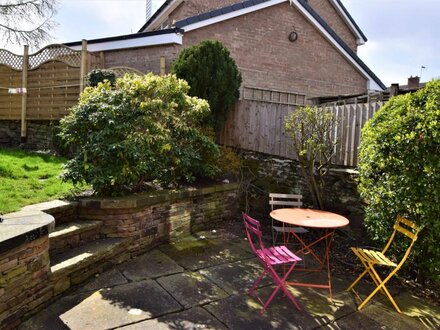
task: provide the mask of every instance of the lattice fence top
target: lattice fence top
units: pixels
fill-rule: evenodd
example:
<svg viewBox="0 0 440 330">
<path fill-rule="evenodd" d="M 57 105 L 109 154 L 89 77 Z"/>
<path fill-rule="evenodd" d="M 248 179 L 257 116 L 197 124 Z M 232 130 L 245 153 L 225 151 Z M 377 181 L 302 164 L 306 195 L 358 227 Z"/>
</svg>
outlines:
<svg viewBox="0 0 440 330">
<path fill-rule="evenodd" d="M 113 71 L 117 77 L 121 77 L 125 75 L 126 73 L 140 75 L 145 75 L 142 72 L 134 68 L 123 66 L 119 66 L 117 67 L 113 67 L 108 69 Z"/>
<path fill-rule="evenodd" d="M 29 63 L 28 68 L 30 69 L 34 69 L 38 67 L 42 64 L 49 61 L 60 61 L 65 63 L 72 67 L 81 67 L 81 51 L 77 51 L 63 45 L 55 44 L 53 45 L 49 45 L 45 47 L 37 52 L 29 55 L 28 60 Z M 22 70 L 23 62 L 23 56 L 14 54 L 9 51 L 4 49 L 0 49 L 0 64 L 5 65 L 17 70 Z"/>
<path fill-rule="evenodd" d="M 29 55 L 29 69 L 34 69 L 46 62 L 54 60 L 60 61 L 65 63 L 73 67 L 81 67 L 81 51 L 77 51 L 63 45 L 49 45 L 42 49 L 36 53 Z"/>
<path fill-rule="evenodd" d="M 22 68 L 23 60 L 23 56 L 17 55 L 9 51 L 4 49 L 0 49 L 0 64 L 2 64 L 10 67 L 17 70 L 21 70 Z"/>
</svg>

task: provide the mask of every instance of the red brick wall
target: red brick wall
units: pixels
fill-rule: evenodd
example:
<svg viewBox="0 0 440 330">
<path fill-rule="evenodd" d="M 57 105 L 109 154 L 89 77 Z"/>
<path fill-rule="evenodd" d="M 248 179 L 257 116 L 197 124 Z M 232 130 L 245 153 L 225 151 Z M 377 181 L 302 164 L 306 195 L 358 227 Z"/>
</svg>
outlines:
<svg viewBox="0 0 440 330">
<path fill-rule="evenodd" d="M 125 49 L 119 50 L 105 51 L 104 56 L 105 68 L 109 68 L 117 66 L 128 66 L 136 69 L 142 72 L 152 72 L 156 74 L 160 74 L 160 57 L 164 56 L 166 60 L 166 71 L 168 72 L 172 61 L 173 61 L 179 52 L 180 46 L 176 45 L 167 45 L 163 46 L 157 46 L 142 48 Z"/>
<path fill-rule="evenodd" d="M 329 0 L 307 0 L 311 6 L 327 23 L 344 41 L 354 52 L 357 52 L 356 38 L 352 31 L 348 27 L 347 25 L 330 2 Z"/>
<path fill-rule="evenodd" d="M 199 42 L 205 39 L 215 39 L 224 43 L 231 53 L 242 73 L 244 85 L 255 87 L 291 91 L 305 94 L 309 96 L 348 94 L 366 92 L 366 80 L 296 9 L 290 7 L 287 2 L 189 32 L 184 33 L 184 45 L 188 46 Z M 288 40 L 288 36 L 292 30 L 292 22 L 295 22 L 295 28 L 298 35 L 297 41 L 293 43 Z M 276 16 L 276 20 L 266 18 Z"/>
<path fill-rule="evenodd" d="M 185 33 L 183 39 L 184 46 L 192 45 L 206 39 L 213 39 L 221 41 L 229 49 L 243 76 L 243 85 L 268 89 L 274 89 L 305 94 L 310 97 L 319 96 L 358 93 L 366 92 L 366 80 L 303 16 L 286 2 L 278 5 L 244 15 L 209 26 Z M 131 66 L 143 72 L 151 71 L 159 74 L 159 56 L 166 56 L 166 71 L 182 46 L 161 46 L 105 52 L 105 67 L 121 65 Z M 289 33 L 293 31 L 292 24 L 293 21 L 299 38 L 293 43 L 288 40 Z M 276 20 L 266 19 L 275 16 Z"/>
<path fill-rule="evenodd" d="M 224 0 L 220 1 L 216 0 L 187 0 L 180 5 L 170 14 L 169 19 L 170 23 L 174 20 L 178 21 L 182 19 L 223 7 L 237 3 L 242 2 L 238 0 Z"/>
</svg>

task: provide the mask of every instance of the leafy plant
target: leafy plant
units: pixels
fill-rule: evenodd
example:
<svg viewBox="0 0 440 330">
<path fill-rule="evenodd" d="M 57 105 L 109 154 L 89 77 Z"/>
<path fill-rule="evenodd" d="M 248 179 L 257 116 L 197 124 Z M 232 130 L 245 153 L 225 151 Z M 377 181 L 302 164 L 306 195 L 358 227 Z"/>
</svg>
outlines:
<svg viewBox="0 0 440 330">
<path fill-rule="evenodd" d="M 74 183 L 83 182 L 90 183 L 99 194 L 112 195 L 141 190 L 146 182 L 154 181 L 162 185 L 177 184 L 182 181 L 190 182 L 199 176 L 213 176 L 217 170 L 213 162 L 208 161 L 218 155 L 218 146 L 200 130 L 202 121 L 209 115 L 209 107 L 207 101 L 186 95 L 189 89 L 188 83 L 172 75 L 161 77 L 149 74 L 144 77 L 127 75 L 117 81 L 114 89 L 107 80 L 96 87 L 88 87 L 81 95 L 79 104 L 72 109 L 71 113 L 61 121 L 61 136 L 67 146 L 76 146 L 75 156 L 66 166 L 65 179 L 71 179 Z"/>
<path fill-rule="evenodd" d="M 394 97 L 380 109 L 362 130 L 362 141 L 360 147 L 359 171 L 360 175 L 359 192 L 367 203 L 365 224 L 372 238 L 382 243 L 392 230 L 392 226 L 398 214 L 405 216 L 419 225 L 425 225 L 425 229 L 421 232 L 420 237 L 414 248 L 413 270 L 418 271 L 424 277 L 431 277 L 440 283 L 440 217 L 440 79 L 427 84 L 426 88 L 415 93 Z M 395 251 L 400 252 L 399 246 Z"/>
<path fill-rule="evenodd" d="M 287 134 L 292 140 L 293 151 L 299 162 L 302 174 L 306 181 L 311 195 L 314 207 L 318 209 L 324 209 L 323 195 L 324 183 L 324 177 L 328 172 L 331 163 L 331 159 L 334 154 L 337 141 L 331 137 L 332 128 L 336 125 L 337 120 L 333 114 L 327 111 L 313 107 L 297 107 L 295 111 L 285 118 L 285 129 Z"/>
<path fill-rule="evenodd" d="M 94 69 L 88 73 L 85 79 L 85 82 L 87 86 L 96 87 L 100 82 L 104 82 L 104 80 L 108 80 L 109 81 L 111 86 L 114 86 L 116 81 L 116 77 L 115 73 L 111 70 L 103 69 Z"/>
<path fill-rule="evenodd" d="M 191 87 L 189 93 L 190 95 L 199 97 L 207 100 L 211 109 L 211 116 L 208 117 L 207 124 L 214 128 L 217 133 L 221 130 L 227 117 L 227 113 L 239 98 L 239 89 L 242 79 L 234 60 L 230 57 L 230 53 L 226 47 L 221 43 L 217 41 L 206 40 L 196 45 L 183 49 L 172 65 L 171 72 L 175 73 L 178 77 L 186 80 Z"/>
</svg>

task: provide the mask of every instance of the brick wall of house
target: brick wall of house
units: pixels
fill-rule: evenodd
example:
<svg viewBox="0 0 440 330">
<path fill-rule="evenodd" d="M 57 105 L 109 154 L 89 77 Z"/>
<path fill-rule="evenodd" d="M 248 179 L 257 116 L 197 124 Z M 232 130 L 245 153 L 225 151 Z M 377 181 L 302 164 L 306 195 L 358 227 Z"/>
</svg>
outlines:
<svg viewBox="0 0 440 330">
<path fill-rule="evenodd" d="M 366 80 L 301 14 L 287 3 L 284 3 L 185 33 L 183 39 L 183 46 L 190 46 L 206 39 L 213 39 L 221 41 L 228 48 L 242 73 L 244 86 L 272 89 L 301 93 L 310 97 L 326 95 L 335 95 L 366 92 Z M 175 45 L 111 51 L 105 52 L 105 63 L 106 67 L 121 65 L 131 66 L 143 72 L 151 71 L 159 73 L 159 56 L 165 56 L 167 60 L 167 70 L 182 46 Z M 298 34 L 298 40 L 293 43 L 288 40 L 288 36 L 292 31 L 292 22 L 295 22 L 295 29 Z M 266 18 L 276 16 L 276 20 Z"/>
<path fill-rule="evenodd" d="M 173 22 L 173 20 L 178 21 L 182 19 L 203 13 L 220 8 L 237 3 L 242 2 L 238 0 L 224 0 L 220 1 L 216 0 L 186 0 L 173 11 L 169 16 L 168 22 Z"/>
<path fill-rule="evenodd" d="M 343 40 L 354 52 L 358 52 L 357 51 L 356 37 L 343 20 L 334 7 L 330 4 L 329 0 L 307 0 L 311 6 L 327 23 Z"/>
<path fill-rule="evenodd" d="M 177 45 L 166 45 L 162 46 L 157 46 L 142 48 L 125 49 L 108 51 L 104 52 L 104 56 L 105 68 L 109 68 L 117 66 L 128 66 L 136 69 L 142 72 L 152 72 L 156 74 L 160 74 L 160 57 L 164 55 L 166 62 L 166 71 L 168 72 L 172 61 L 174 60 L 178 53 L 181 46 Z"/>
<path fill-rule="evenodd" d="M 188 46 L 199 42 L 205 39 L 215 39 L 223 42 L 230 51 L 243 75 L 243 85 L 247 86 L 291 91 L 305 94 L 309 96 L 349 94 L 366 92 L 366 80 L 319 32 L 313 25 L 306 20 L 300 12 L 293 8 L 287 2 L 189 32 L 184 33 L 184 45 Z M 295 29 L 298 34 L 298 39 L 293 43 L 288 40 L 288 35 L 293 31 L 292 22 L 295 22 Z M 266 18 L 276 16 L 276 20 Z"/>
<path fill-rule="evenodd" d="M 357 51 L 356 37 L 346 24 L 342 18 L 331 4 L 329 0 L 308 0 L 309 4 L 346 43 L 353 51 Z M 182 19 L 223 7 L 237 3 L 242 2 L 238 0 L 226 0 L 222 1 L 212 0 L 187 0 L 177 7 L 170 15 L 166 23 L 171 25 L 173 21 L 178 21 Z"/>
</svg>

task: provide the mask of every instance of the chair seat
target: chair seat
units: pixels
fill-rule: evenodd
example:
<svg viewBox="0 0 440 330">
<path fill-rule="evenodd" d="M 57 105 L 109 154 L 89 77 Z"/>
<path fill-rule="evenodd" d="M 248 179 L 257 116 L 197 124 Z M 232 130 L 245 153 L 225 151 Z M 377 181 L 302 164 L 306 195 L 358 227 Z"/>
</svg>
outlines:
<svg viewBox="0 0 440 330">
<path fill-rule="evenodd" d="M 290 263 L 295 262 L 303 260 L 297 256 L 292 252 L 285 246 L 276 246 L 268 248 L 261 249 L 257 249 L 256 252 L 260 258 L 264 259 L 264 254 L 269 258 L 268 263 L 271 265 L 277 265 Z"/>
<path fill-rule="evenodd" d="M 302 227 L 295 227 L 283 226 L 285 227 L 279 226 L 273 226 L 273 229 L 278 232 L 289 233 L 287 232 L 292 231 L 298 234 L 301 234 L 308 233 L 308 230 Z"/>
<path fill-rule="evenodd" d="M 391 267 L 397 267 L 397 264 L 393 262 L 381 252 L 378 251 L 359 248 L 355 248 L 351 247 L 352 251 L 361 259 L 368 263 L 373 264 L 386 266 Z"/>
</svg>

